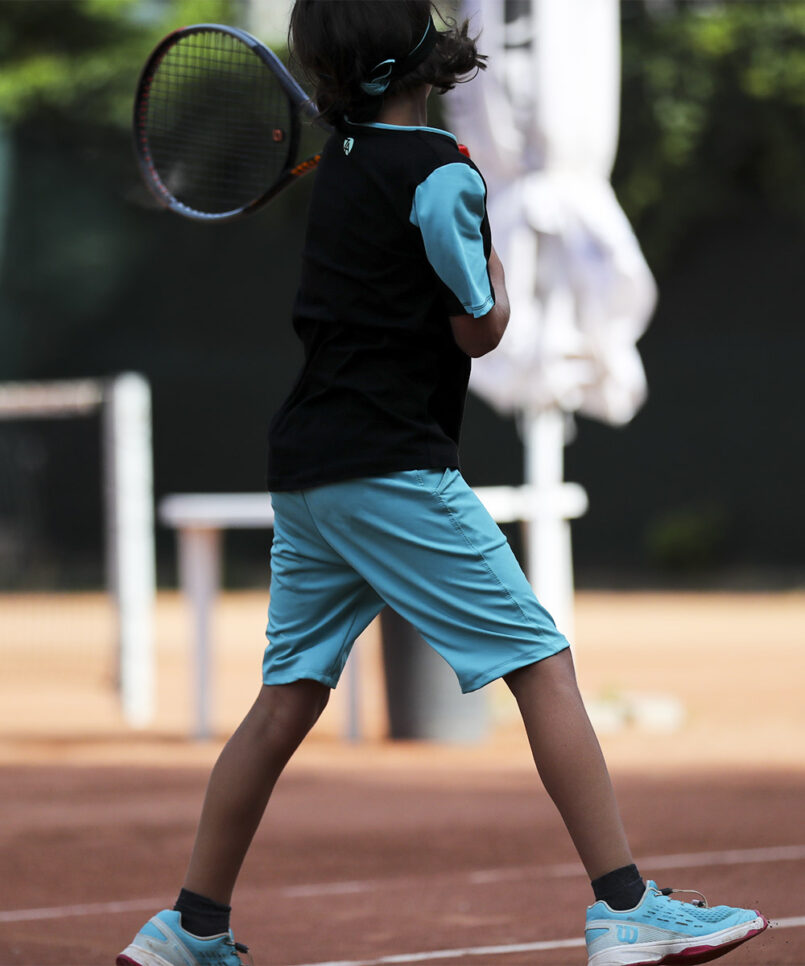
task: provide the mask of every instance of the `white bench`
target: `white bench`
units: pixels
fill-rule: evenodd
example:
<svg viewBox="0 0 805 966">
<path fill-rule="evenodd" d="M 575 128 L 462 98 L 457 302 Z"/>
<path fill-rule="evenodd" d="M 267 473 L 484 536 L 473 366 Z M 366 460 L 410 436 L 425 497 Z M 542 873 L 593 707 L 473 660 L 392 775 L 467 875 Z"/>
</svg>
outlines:
<svg viewBox="0 0 805 966">
<path fill-rule="evenodd" d="M 220 583 L 221 532 L 225 529 L 273 528 L 274 516 L 269 495 L 265 493 L 179 494 L 165 497 L 159 505 L 160 521 L 178 531 L 179 582 L 192 610 L 194 634 L 195 737 L 202 739 L 210 736 L 210 680 L 211 614 Z M 544 539 L 547 548 L 566 543 L 566 550 L 559 554 L 561 574 L 551 574 L 551 584 L 556 600 L 542 600 L 553 614 L 570 613 L 572 606 L 573 582 L 568 521 L 585 514 L 588 503 L 584 488 L 574 483 L 563 483 L 551 488 L 498 486 L 475 488 L 475 493 L 498 523 L 525 521 L 533 523 L 537 540 Z M 348 716 L 345 736 L 351 740 L 360 738 L 358 690 L 355 685 L 357 655 L 353 652 L 344 674 L 348 692 Z M 536 591 L 540 595 L 538 575 L 528 574 Z"/>
</svg>

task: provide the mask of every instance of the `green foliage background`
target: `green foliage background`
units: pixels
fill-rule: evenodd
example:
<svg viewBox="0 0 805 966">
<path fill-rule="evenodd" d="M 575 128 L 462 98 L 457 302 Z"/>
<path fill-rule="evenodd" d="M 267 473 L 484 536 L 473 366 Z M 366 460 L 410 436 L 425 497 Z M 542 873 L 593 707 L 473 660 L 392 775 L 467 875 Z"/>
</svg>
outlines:
<svg viewBox="0 0 805 966">
<path fill-rule="evenodd" d="M 783 214 L 805 221 L 805 180 L 802 176 L 802 159 L 805 154 L 805 2 L 769 2 L 679 3 L 669 8 L 628 0 L 623 5 L 623 119 L 619 155 L 613 180 L 618 194 L 656 271 L 665 269 L 693 228 L 705 220 L 732 214 L 748 204 L 762 204 Z"/>
<path fill-rule="evenodd" d="M 243 15 L 244 6 L 236 0 L 171 0 L 167 2 L 144 2 L 140 0 L 58 0 L 52 3 L 35 0 L 1 0 L 0 5 L 0 116 L 11 126 L 33 121 L 44 123 L 84 124 L 124 129 L 130 121 L 133 82 L 144 62 L 144 55 L 164 34 L 180 25 L 201 22 L 233 22 Z"/>
<path fill-rule="evenodd" d="M 623 72 L 621 138 L 612 182 L 660 285 L 659 309 L 640 347 L 650 384 L 650 401 L 624 431 L 580 420 L 577 441 L 567 449 L 567 476 L 585 484 L 592 510 L 573 526 L 578 582 L 619 582 L 618 572 L 663 580 L 741 564 L 801 569 L 805 544 L 805 508 L 795 481 L 805 478 L 805 441 L 801 419 L 805 237 L 805 3 L 791 0 L 662 3 L 624 0 L 622 7 Z M 299 351 L 287 321 L 295 289 L 309 181 L 296 186 L 255 217 L 230 226 L 200 227 L 156 211 L 139 179 L 130 144 L 132 95 L 143 61 L 164 33 L 188 23 L 219 20 L 260 32 L 246 0 L 0 0 L 0 380 L 104 375 L 132 368 L 147 374 L 154 393 L 156 493 L 261 489 L 266 425 L 293 378 Z M 0 522 L 27 520 L 16 545 L 65 551 L 47 556 L 73 569 L 91 534 L 100 541 L 96 442 L 70 420 L 39 443 L 33 423 L 12 428 L 11 443 L 0 442 Z M 517 428 L 470 396 L 464 442 L 463 469 L 471 483 L 512 483 L 523 470 Z M 19 499 L 7 495 L 4 465 L 23 465 Z M 86 463 L 86 477 L 71 493 L 61 483 Z M 263 576 L 264 534 L 256 534 L 253 551 Z M 163 554 L 174 556 L 169 536 L 161 533 Z"/>
<path fill-rule="evenodd" d="M 663 271 L 694 224 L 755 200 L 805 221 L 805 180 L 801 175 L 801 160 L 805 153 L 805 3 L 797 0 L 656 3 L 652 0 L 623 0 L 623 129 L 613 183 L 655 270 Z M 123 132 L 129 129 L 133 80 L 142 66 L 144 55 L 168 30 L 187 23 L 205 21 L 248 24 L 250 6 L 243 0 L 0 0 L 0 121 L 7 125 L 84 125 Z"/>
</svg>

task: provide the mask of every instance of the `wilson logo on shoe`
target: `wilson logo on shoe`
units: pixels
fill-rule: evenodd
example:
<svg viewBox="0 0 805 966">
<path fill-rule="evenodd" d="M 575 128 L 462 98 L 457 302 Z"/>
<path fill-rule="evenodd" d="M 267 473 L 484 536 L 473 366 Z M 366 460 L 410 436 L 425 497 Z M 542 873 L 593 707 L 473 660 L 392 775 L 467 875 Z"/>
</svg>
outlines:
<svg viewBox="0 0 805 966">
<path fill-rule="evenodd" d="M 638 937 L 638 929 L 633 926 L 617 925 L 617 937 L 620 942 L 631 944 L 637 943 Z"/>
</svg>

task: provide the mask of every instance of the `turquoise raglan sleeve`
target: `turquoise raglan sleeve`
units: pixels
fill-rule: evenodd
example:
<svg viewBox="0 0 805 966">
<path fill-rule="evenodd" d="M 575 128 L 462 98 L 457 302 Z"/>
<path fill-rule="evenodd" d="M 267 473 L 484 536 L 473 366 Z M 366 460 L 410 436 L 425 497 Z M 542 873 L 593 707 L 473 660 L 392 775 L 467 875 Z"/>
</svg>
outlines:
<svg viewBox="0 0 805 966">
<path fill-rule="evenodd" d="M 421 232 L 428 260 L 438 276 L 461 304 L 466 313 L 477 318 L 487 314 L 494 305 L 494 295 L 489 278 L 484 239 L 484 227 L 486 223 L 486 191 L 482 177 L 471 165 L 463 163 L 449 163 L 434 170 L 416 189 L 409 219 Z"/>
</svg>

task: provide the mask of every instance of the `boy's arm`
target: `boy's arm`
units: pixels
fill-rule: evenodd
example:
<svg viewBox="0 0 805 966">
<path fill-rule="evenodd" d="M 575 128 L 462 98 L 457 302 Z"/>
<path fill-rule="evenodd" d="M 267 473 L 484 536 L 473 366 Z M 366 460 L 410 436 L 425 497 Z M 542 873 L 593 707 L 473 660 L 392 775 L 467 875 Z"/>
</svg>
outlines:
<svg viewBox="0 0 805 966">
<path fill-rule="evenodd" d="M 510 311 L 508 295 L 506 290 L 504 268 L 493 247 L 488 262 L 489 276 L 495 295 L 495 304 L 489 312 L 478 318 L 468 315 L 450 316 L 450 322 L 455 340 L 459 347 L 471 357 L 476 358 L 484 355 L 496 348 L 502 337 L 509 321 Z"/>
<path fill-rule="evenodd" d="M 446 304 L 455 341 L 462 350 L 473 357 L 482 356 L 497 346 L 508 323 L 509 311 L 503 268 L 491 244 L 486 208 L 486 187 L 479 172 L 469 162 L 450 162 L 435 169 L 416 189 L 409 219 L 421 232 L 428 261 L 446 289 Z"/>
</svg>

